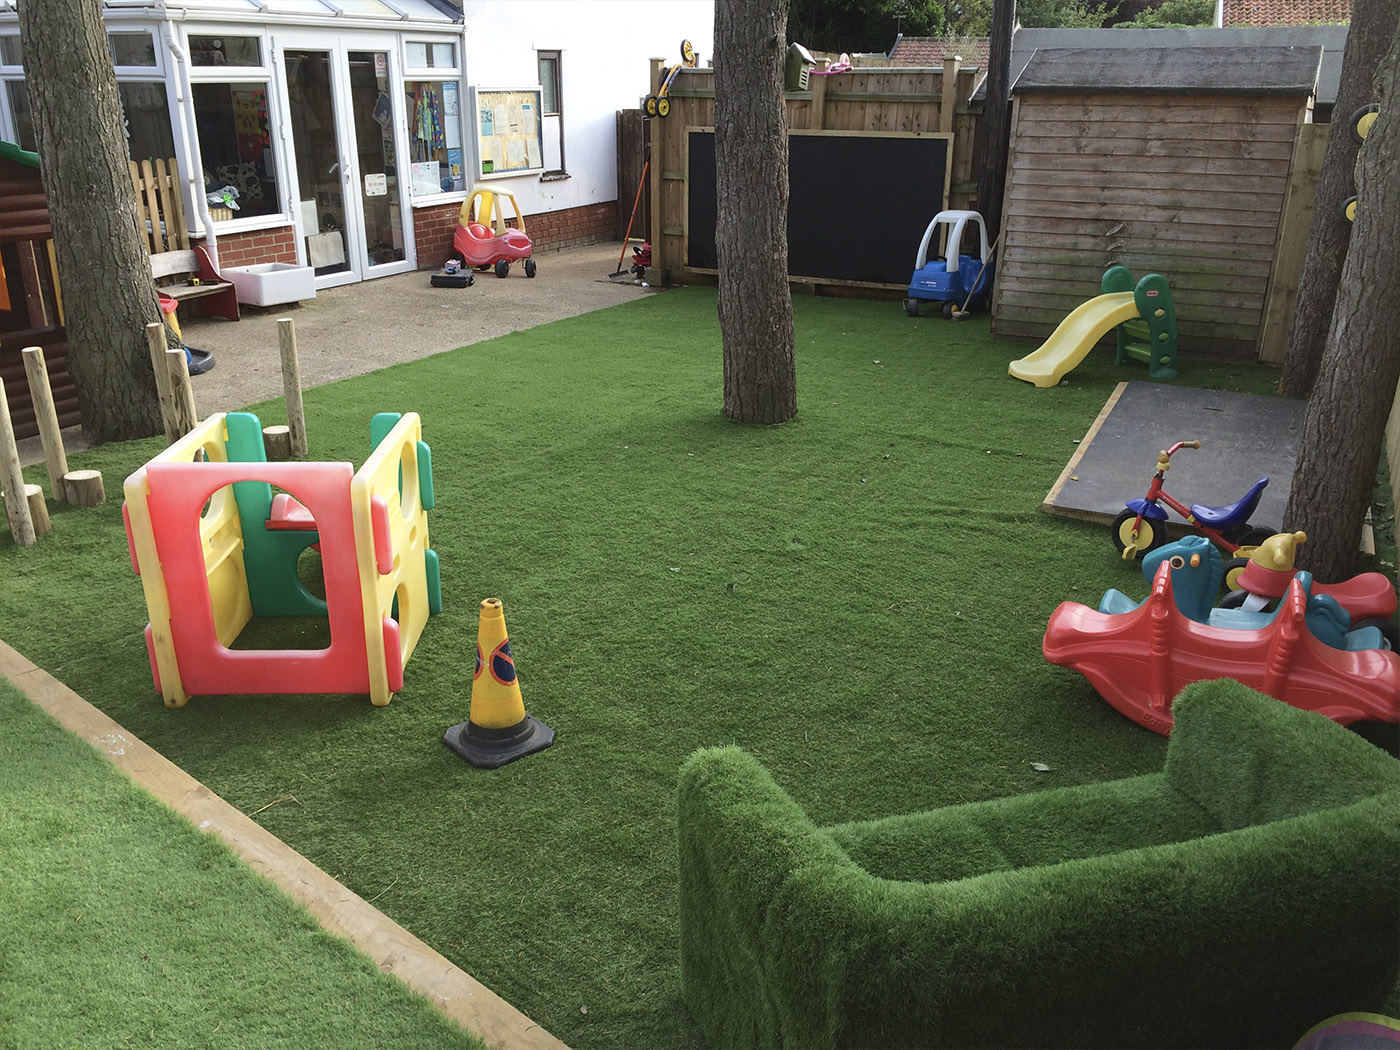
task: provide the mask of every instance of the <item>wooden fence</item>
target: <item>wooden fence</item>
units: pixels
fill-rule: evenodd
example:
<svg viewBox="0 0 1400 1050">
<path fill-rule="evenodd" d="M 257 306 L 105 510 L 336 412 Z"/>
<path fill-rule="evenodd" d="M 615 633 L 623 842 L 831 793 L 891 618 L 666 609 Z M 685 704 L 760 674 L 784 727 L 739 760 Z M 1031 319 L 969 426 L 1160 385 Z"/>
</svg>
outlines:
<svg viewBox="0 0 1400 1050">
<path fill-rule="evenodd" d="M 788 127 L 793 132 L 826 132 L 880 136 L 951 136 L 946 200 L 909 200 L 901 196 L 901 172 L 872 170 L 861 185 L 850 187 L 850 207 L 865 215 L 868 229 L 881 230 L 896 224 L 903 235 L 910 224 L 906 217 L 916 215 L 913 241 L 915 248 L 926 224 L 939 209 L 973 207 L 976 185 L 972 159 L 973 134 L 979 109 L 968 101 L 980 73 L 951 59 L 942 68 L 858 69 L 844 73 L 809 76 L 807 90 L 786 92 Z M 681 70 L 668 92 L 672 107 L 668 118 L 651 118 L 650 222 L 653 263 L 670 281 L 711 281 L 715 269 L 688 265 L 689 165 L 688 132 L 714 129 L 713 70 L 697 68 Z M 815 283 L 889 289 L 903 286 L 881 282 L 832 280 Z M 655 94 L 666 71 L 661 60 L 652 60 L 651 89 Z M 909 250 L 900 267 L 911 271 L 915 252 Z"/>
</svg>

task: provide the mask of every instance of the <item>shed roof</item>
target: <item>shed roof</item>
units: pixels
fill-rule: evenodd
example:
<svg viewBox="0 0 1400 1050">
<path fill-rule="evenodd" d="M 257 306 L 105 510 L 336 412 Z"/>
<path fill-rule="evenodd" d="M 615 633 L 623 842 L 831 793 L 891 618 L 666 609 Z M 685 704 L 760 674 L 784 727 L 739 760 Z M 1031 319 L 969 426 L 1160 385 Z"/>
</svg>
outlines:
<svg viewBox="0 0 1400 1050">
<path fill-rule="evenodd" d="M 1103 49 L 1054 49 L 1035 52 L 1012 87 L 1013 95 L 1031 92 L 1074 93 L 1312 95 L 1316 87 L 1322 56 L 1321 46 L 1238 48 L 1214 47 Z"/>
<path fill-rule="evenodd" d="M 24 150 L 14 143 L 0 140 L 0 157 L 33 168 L 38 169 L 40 165 L 37 153 Z"/>
<path fill-rule="evenodd" d="M 1110 49 L 1155 48 L 1168 49 L 1218 47 L 1243 48 L 1307 46 L 1321 46 L 1323 51 L 1315 101 L 1319 109 L 1329 110 L 1336 98 L 1348 27 L 1339 25 L 1276 28 L 1221 28 L 1157 29 L 1135 28 L 1091 29 L 1020 29 L 1014 34 L 1008 83 L 1015 84 L 1034 53 L 1054 49 L 1076 49 L 1099 48 Z M 974 91 L 973 100 L 985 99 L 985 81 Z"/>
</svg>

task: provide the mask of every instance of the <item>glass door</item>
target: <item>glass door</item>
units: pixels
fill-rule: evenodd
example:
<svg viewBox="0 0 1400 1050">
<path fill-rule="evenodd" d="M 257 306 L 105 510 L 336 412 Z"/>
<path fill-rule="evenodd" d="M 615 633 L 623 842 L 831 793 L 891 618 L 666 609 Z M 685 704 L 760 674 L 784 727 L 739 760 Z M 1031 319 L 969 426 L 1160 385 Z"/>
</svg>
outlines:
<svg viewBox="0 0 1400 1050">
<path fill-rule="evenodd" d="M 306 262 L 315 269 L 317 287 L 329 287 L 413 269 L 411 237 L 406 236 L 407 204 L 396 173 L 401 118 L 391 80 L 391 46 L 309 45 L 298 39 L 286 42 L 281 52 L 295 171 L 297 229 Z"/>
</svg>

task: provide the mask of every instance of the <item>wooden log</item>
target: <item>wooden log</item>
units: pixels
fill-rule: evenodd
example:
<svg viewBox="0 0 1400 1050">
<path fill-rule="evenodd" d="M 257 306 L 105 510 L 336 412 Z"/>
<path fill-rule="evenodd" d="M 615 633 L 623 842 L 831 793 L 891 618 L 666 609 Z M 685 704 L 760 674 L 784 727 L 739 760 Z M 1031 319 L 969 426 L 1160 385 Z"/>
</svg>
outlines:
<svg viewBox="0 0 1400 1050">
<path fill-rule="evenodd" d="M 165 351 L 165 362 L 171 390 L 172 424 L 176 439 L 182 437 L 194 428 L 198 422 L 186 352 L 183 348 Z"/>
<path fill-rule="evenodd" d="M 51 522 L 42 487 L 36 484 L 24 484 L 24 492 L 31 519 L 36 537 L 46 534 L 51 528 Z"/>
<path fill-rule="evenodd" d="M 152 322 L 146 325 L 146 337 L 156 383 L 161 413 L 167 441 L 167 445 L 173 444 L 179 435 L 175 433 L 173 422 L 173 405 L 169 372 L 166 360 L 167 344 L 164 324 Z"/>
<path fill-rule="evenodd" d="M 31 395 L 31 399 L 43 449 L 52 492 L 56 500 L 64 500 L 63 479 L 68 470 L 59 421 L 46 366 L 43 349 L 37 346 L 30 346 L 21 350 Z"/>
<path fill-rule="evenodd" d="M 273 425 L 263 429 L 266 460 L 271 461 L 284 461 L 292 458 L 292 440 L 289 425 Z"/>
<path fill-rule="evenodd" d="M 96 470 L 76 470 L 68 473 L 64 479 L 67 502 L 75 506 L 95 507 L 105 502 L 105 492 L 101 473 Z"/>
<path fill-rule="evenodd" d="M 3 483 L 5 509 L 11 533 L 18 546 L 32 546 L 37 541 L 25 494 L 25 489 L 18 451 L 3 383 L 0 379 L 0 483 Z"/>
<path fill-rule="evenodd" d="M 308 448 L 294 322 L 290 317 L 278 320 L 279 345 L 284 385 L 284 394 L 290 434 L 290 455 L 299 460 L 308 456 Z"/>
</svg>

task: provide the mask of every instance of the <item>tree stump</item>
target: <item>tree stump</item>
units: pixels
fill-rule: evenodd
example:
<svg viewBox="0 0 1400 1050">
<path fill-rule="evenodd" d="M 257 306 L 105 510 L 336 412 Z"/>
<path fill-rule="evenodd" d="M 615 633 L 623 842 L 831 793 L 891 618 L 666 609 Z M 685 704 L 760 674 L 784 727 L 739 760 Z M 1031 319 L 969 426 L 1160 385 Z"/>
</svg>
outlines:
<svg viewBox="0 0 1400 1050">
<path fill-rule="evenodd" d="M 95 507 L 105 502 L 105 494 L 101 472 L 94 470 L 78 470 L 67 473 L 64 477 L 64 485 L 68 503 L 77 506 Z"/>
<path fill-rule="evenodd" d="M 267 461 L 283 461 L 292 459 L 293 447 L 291 429 L 288 425 L 274 425 L 263 428 L 263 434 Z"/>
<path fill-rule="evenodd" d="M 26 501 L 29 511 L 35 537 L 47 533 L 51 528 L 51 522 L 41 485 L 26 483 L 23 487 Z"/>
</svg>

